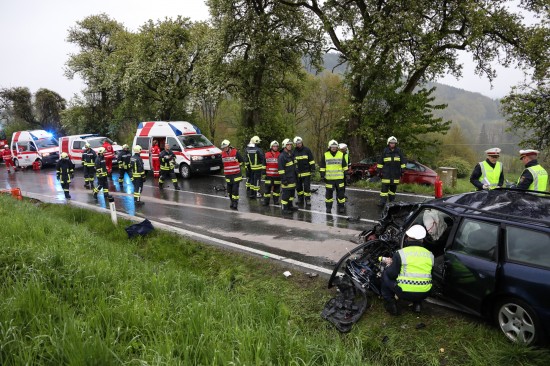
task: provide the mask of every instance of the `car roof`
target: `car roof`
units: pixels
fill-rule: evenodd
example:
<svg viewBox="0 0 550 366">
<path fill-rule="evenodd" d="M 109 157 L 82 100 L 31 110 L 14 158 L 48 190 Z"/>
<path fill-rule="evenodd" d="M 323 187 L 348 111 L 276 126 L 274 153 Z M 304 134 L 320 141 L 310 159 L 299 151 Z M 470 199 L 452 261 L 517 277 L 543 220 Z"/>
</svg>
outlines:
<svg viewBox="0 0 550 366">
<path fill-rule="evenodd" d="M 487 190 L 465 193 L 429 201 L 428 203 L 436 207 L 440 207 L 458 214 L 478 215 L 481 217 L 486 216 L 499 219 L 504 219 L 508 221 L 537 224 L 535 225 L 550 227 L 550 194 L 535 193 L 530 191 L 503 188 L 501 189 Z"/>
</svg>

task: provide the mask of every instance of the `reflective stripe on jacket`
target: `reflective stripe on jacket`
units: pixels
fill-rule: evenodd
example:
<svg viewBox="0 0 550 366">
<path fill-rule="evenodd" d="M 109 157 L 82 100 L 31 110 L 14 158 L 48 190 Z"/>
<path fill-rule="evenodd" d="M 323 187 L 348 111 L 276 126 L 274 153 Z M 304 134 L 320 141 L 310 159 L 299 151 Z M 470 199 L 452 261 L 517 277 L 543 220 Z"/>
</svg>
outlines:
<svg viewBox="0 0 550 366">
<path fill-rule="evenodd" d="M 163 150 L 160 154 L 159 159 L 160 157 L 161 166 L 161 170 L 172 170 L 174 169 L 174 165 L 175 155 L 171 150 Z"/>
<path fill-rule="evenodd" d="M 481 170 L 481 175 L 479 181 L 483 184 L 489 185 L 491 189 L 497 188 L 502 170 L 502 163 L 496 162 L 494 169 L 487 161 L 483 161 L 479 163 Z"/>
<path fill-rule="evenodd" d="M 145 173 L 143 161 L 141 158 L 139 153 L 135 153 L 132 157 L 131 155 L 130 161 L 128 167 L 131 169 L 132 173 L 132 178 L 145 178 Z"/>
<path fill-rule="evenodd" d="M 321 162 L 320 167 L 320 171 L 322 176 L 329 180 L 344 180 L 344 172 L 347 168 L 347 165 L 344 159 L 344 155 L 340 150 L 333 154 L 330 150 L 326 151 Z"/>
<path fill-rule="evenodd" d="M 298 177 L 310 176 L 315 167 L 315 162 L 311 150 L 303 145 L 301 149 L 297 148 L 294 149 L 294 154 L 297 164 L 297 171 Z"/>
<path fill-rule="evenodd" d="M 397 282 L 400 288 L 406 292 L 429 292 L 432 286 L 432 276 L 431 274 L 434 262 L 434 255 L 428 250 L 419 246 L 411 246 L 399 250 L 398 253 L 401 260 L 401 267 L 400 272 L 397 278 Z"/>
<path fill-rule="evenodd" d="M 255 146 L 250 146 L 246 148 L 247 160 L 247 164 L 249 164 L 250 169 L 253 170 L 260 170 L 264 168 L 264 155 L 263 151 L 259 148 Z"/>
<path fill-rule="evenodd" d="M 273 151 L 269 150 L 265 155 L 266 167 L 266 176 L 275 177 L 279 177 L 278 164 L 278 159 L 280 155 L 280 151 Z"/>
<path fill-rule="evenodd" d="M 541 191 L 546 191 L 548 183 L 548 176 L 547 171 L 540 165 L 539 164 L 526 168 L 531 173 L 533 177 L 533 181 L 528 188 L 528 190 Z M 521 175 L 518 180 L 518 184 L 520 183 Z"/>
<path fill-rule="evenodd" d="M 240 168 L 241 163 L 237 157 L 237 149 L 233 148 L 229 148 L 228 151 L 222 151 L 222 158 L 224 169 L 224 173 L 226 176 L 230 175 L 241 174 L 241 166 Z"/>
</svg>

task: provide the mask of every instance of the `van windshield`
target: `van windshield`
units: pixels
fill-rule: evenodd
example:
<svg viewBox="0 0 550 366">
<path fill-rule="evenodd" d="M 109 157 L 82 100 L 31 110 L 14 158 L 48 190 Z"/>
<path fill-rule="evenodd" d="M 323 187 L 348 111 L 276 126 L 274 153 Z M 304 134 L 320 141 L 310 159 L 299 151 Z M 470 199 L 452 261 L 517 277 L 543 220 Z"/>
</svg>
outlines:
<svg viewBox="0 0 550 366">
<path fill-rule="evenodd" d="M 196 135 L 190 135 L 178 136 L 178 138 L 182 145 L 186 148 L 191 148 L 210 147 L 214 145 L 203 135 L 198 134 Z"/>
<path fill-rule="evenodd" d="M 110 139 L 106 137 L 101 137 L 103 138 L 86 139 L 86 142 L 89 143 L 91 148 L 98 148 L 102 146 L 105 141 L 109 142 L 112 145 L 115 143 Z"/>
<path fill-rule="evenodd" d="M 41 138 L 34 141 L 38 149 L 54 147 L 57 147 L 58 145 L 57 139 L 48 137 L 49 138 Z"/>
</svg>

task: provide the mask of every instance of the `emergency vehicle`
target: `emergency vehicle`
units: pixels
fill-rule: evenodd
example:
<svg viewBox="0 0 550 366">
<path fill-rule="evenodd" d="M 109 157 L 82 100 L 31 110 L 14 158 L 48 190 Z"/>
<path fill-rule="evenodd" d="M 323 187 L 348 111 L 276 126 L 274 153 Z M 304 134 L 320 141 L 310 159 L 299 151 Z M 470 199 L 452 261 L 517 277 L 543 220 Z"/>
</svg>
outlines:
<svg viewBox="0 0 550 366">
<path fill-rule="evenodd" d="M 113 159 L 113 164 L 117 163 L 117 154 L 123 147 L 117 144 L 117 143 L 106 137 L 95 134 L 83 134 L 81 135 L 74 135 L 61 137 L 59 140 L 59 154 L 66 152 L 76 166 L 80 166 L 82 163 L 82 156 L 85 144 L 89 143 L 91 148 L 97 153 L 100 147 L 102 147 L 104 142 L 107 141 L 112 145 L 115 156 Z"/>
<path fill-rule="evenodd" d="M 12 152 L 13 160 L 15 167 L 25 167 L 32 166 L 36 161 L 38 168 L 40 168 L 45 165 L 56 164 L 59 159 L 59 152 L 58 141 L 54 138 L 52 134 L 44 130 L 33 130 L 29 131 L 18 131 L 13 133 L 10 147 Z"/>
<path fill-rule="evenodd" d="M 169 144 L 176 157 L 175 167 L 183 178 L 189 178 L 192 174 L 199 173 L 216 173 L 221 172 L 223 165 L 221 157 L 221 150 L 215 146 L 203 135 L 198 127 L 188 122 L 182 121 L 169 122 L 163 121 L 155 121 L 153 122 L 140 122 L 138 126 L 136 134 L 133 141 L 133 147 L 139 144 L 142 148 L 141 157 L 143 160 L 145 170 L 152 170 L 151 154 L 150 149 L 151 149 L 153 140 L 157 141 L 161 151 L 165 149 L 165 144 Z"/>
</svg>

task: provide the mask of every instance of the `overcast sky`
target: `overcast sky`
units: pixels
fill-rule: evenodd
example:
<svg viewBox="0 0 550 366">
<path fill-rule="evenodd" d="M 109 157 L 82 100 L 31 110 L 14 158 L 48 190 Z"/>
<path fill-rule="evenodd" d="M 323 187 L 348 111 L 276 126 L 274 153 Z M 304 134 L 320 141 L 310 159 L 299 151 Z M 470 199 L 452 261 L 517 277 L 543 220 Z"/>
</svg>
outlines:
<svg viewBox="0 0 550 366">
<path fill-rule="evenodd" d="M 0 84 L 0 88 L 11 87 L 27 87 L 34 93 L 40 88 L 47 88 L 55 91 L 68 100 L 83 88 L 82 82 L 76 79 L 68 80 L 63 74 L 64 66 L 70 53 L 76 53 L 78 50 L 65 41 L 69 28 L 74 27 L 78 21 L 90 15 L 105 13 L 132 31 L 136 30 L 149 19 L 157 20 L 180 15 L 196 20 L 206 20 L 209 16 L 208 9 L 203 0 L 23 0 L 0 0 Z M 499 75 L 492 90 L 487 79 L 474 75 L 473 66 L 465 55 L 464 77 L 459 81 L 450 76 L 438 81 L 443 83 L 467 90 L 481 93 L 493 98 L 498 98 L 506 95 L 511 87 L 523 79 L 522 73 L 513 69 L 499 68 Z"/>
</svg>

